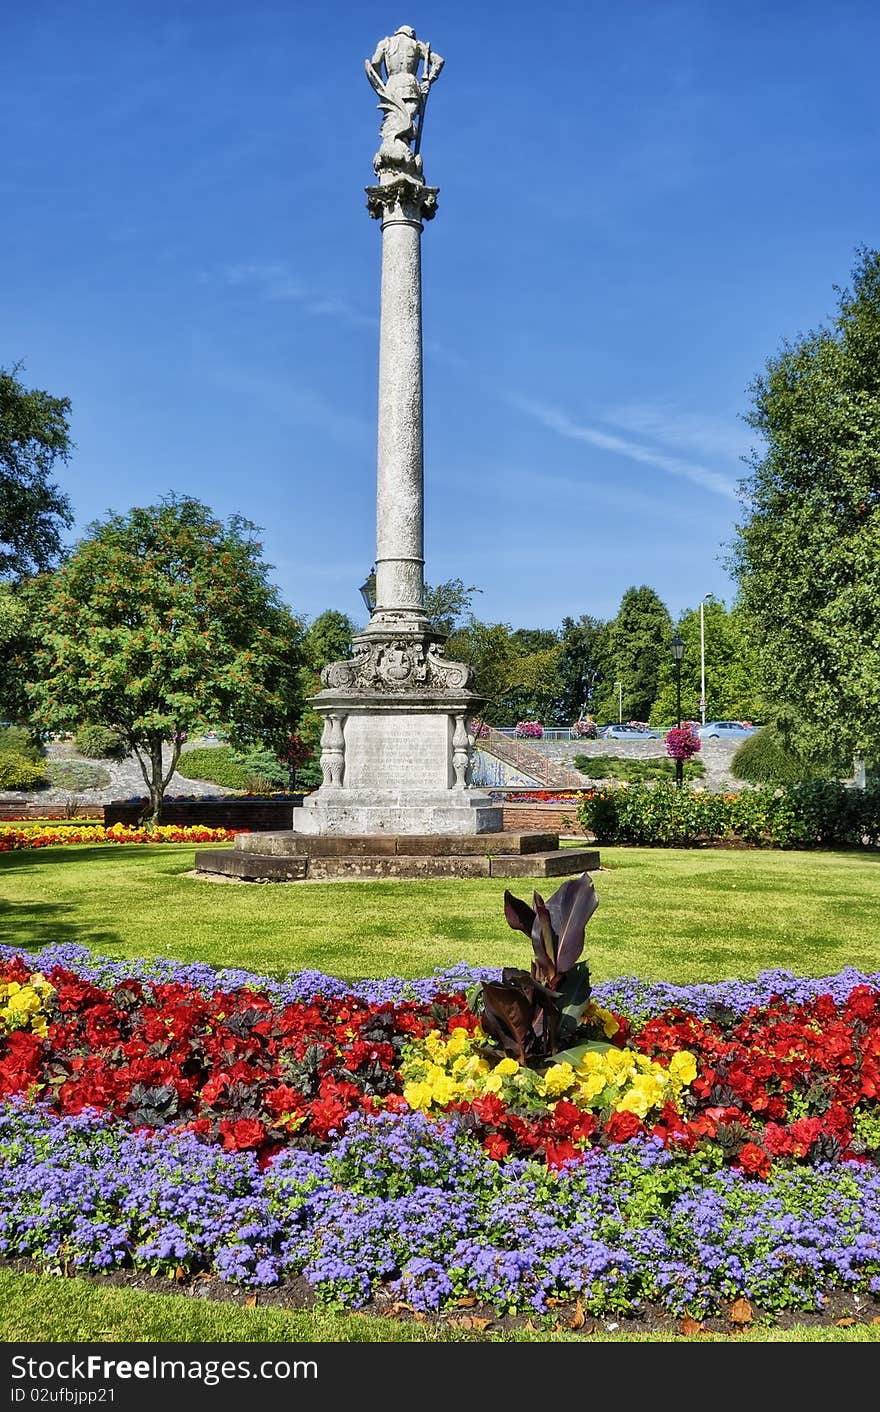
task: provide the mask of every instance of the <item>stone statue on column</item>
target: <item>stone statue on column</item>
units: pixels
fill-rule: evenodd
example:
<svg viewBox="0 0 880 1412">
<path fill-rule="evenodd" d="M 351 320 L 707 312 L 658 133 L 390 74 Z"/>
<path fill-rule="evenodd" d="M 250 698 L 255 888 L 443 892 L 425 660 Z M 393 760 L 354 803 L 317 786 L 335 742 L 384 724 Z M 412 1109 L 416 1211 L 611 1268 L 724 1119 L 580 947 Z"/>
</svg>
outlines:
<svg viewBox="0 0 880 1412">
<path fill-rule="evenodd" d="M 393 34 L 380 40 L 371 59 L 365 62 L 367 77 L 380 98 L 379 105 L 385 116 L 381 128 L 381 144 L 372 164 L 380 180 L 383 172 L 408 175 L 418 180 L 422 180 L 422 162 L 419 151 L 426 104 L 430 89 L 444 66 L 444 59 L 432 51 L 428 43 L 418 40 L 412 27 L 402 25 Z"/>
</svg>

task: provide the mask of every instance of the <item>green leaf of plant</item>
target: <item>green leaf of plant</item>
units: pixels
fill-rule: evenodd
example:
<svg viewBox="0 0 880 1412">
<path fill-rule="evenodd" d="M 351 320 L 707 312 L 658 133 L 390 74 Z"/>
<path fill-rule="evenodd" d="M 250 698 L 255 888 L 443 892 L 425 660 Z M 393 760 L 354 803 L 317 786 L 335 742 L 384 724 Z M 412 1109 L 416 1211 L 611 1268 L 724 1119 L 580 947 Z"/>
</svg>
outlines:
<svg viewBox="0 0 880 1412">
<path fill-rule="evenodd" d="M 555 1064 L 568 1063 L 575 1067 L 580 1063 L 586 1053 L 591 1051 L 599 1053 L 606 1053 L 612 1046 L 609 1041 L 591 1040 L 564 1050 L 558 1051 L 550 1057 L 548 1063 Z"/>
</svg>

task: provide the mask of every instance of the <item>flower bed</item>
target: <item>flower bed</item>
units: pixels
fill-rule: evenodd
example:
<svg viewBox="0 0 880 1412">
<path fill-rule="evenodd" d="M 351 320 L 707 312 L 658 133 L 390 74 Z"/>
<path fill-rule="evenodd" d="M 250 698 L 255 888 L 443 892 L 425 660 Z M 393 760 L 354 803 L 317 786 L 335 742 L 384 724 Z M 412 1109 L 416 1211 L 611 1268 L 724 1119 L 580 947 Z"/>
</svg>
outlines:
<svg viewBox="0 0 880 1412">
<path fill-rule="evenodd" d="M 277 981 L 198 965 L 112 963 L 65 945 L 30 956 L 0 949 L 0 1250 L 53 1268 L 212 1271 L 227 1280 L 258 1286 L 302 1276 L 317 1298 L 350 1308 L 392 1298 L 424 1311 L 471 1299 L 542 1315 L 560 1300 L 579 1299 L 586 1311 L 632 1313 L 647 1301 L 699 1317 L 740 1296 L 769 1311 L 820 1309 L 831 1291 L 880 1294 L 880 978 L 850 971 L 816 980 L 768 971 L 754 981 L 678 988 L 622 978 L 594 988 L 587 1019 L 597 1037 L 581 1057 L 535 1070 L 501 1057 L 482 1030 L 467 988 L 497 973 L 460 967 L 412 983 L 394 979 L 350 985 L 312 971 Z"/>
<path fill-rule="evenodd" d="M 66 826 L 39 825 L 26 828 L 0 825 L 0 852 L 90 843 L 122 844 L 161 843 L 195 844 L 232 841 L 239 830 L 198 826 L 164 825 L 152 830 L 117 824 L 107 827 L 98 824 L 84 826 L 78 824 Z"/>
</svg>

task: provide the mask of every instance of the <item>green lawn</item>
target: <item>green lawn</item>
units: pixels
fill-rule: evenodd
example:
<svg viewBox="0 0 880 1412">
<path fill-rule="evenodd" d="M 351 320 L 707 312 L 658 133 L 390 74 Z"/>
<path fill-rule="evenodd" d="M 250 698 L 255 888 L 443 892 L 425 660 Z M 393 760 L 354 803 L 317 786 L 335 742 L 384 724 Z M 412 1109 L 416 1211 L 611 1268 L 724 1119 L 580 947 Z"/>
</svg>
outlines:
<svg viewBox="0 0 880 1412">
<path fill-rule="evenodd" d="M 527 939 L 507 926 L 503 914 L 504 879 L 270 884 L 213 883 L 191 877 L 194 848 L 170 845 L 144 846 L 77 846 L 0 854 L 0 941 L 32 948 L 51 941 L 75 941 L 110 956 L 136 958 L 159 954 L 277 974 L 312 967 L 347 978 L 393 974 L 417 976 L 445 963 L 524 964 L 530 955 Z M 601 849 L 602 868 L 593 875 L 601 905 L 589 925 L 585 953 L 595 982 L 623 974 L 682 982 L 753 976 L 764 968 L 781 967 L 803 975 L 827 975 L 850 965 L 869 972 L 880 971 L 880 853 Z M 517 896 L 530 898 L 534 887 L 548 895 L 560 884 L 555 880 L 517 879 L 508 885 Z"/>
<path fill-rule="evenodd" d="M 99 1284 L 98 1280 L 32 1275 L 15 1275 L 0 1270 L 0 1342 L 71 1342 L 176 1343 L 253 1342 L 257 1343 L 378 1342 L 564 1341 L 583 1341 L 583 1335 L 522 1327 L 507 1333 L 489 1328 L 477 1335 L 453 1324 L 436 1324 L 325 1311 L 300 1313 L 244 1304 L 245 1293 L 239 1293 L 237 1302 L 219 1302 L 173 1294 L 154 1294 Z M 797 1326 L 788 1330 L 753 1328 L 730 1335 L 711 1335 L 733 1342 L 880 1342 L 880 1327 L 866 1324 L 847 1328 Z M 589 1342 L 706 1342 L 706 1335 L 685 1336 L 672 1330 L 663 1333 L 630 1335 L 606 1331 L 601 1321 L 587 1320 Z"/>
</svg>

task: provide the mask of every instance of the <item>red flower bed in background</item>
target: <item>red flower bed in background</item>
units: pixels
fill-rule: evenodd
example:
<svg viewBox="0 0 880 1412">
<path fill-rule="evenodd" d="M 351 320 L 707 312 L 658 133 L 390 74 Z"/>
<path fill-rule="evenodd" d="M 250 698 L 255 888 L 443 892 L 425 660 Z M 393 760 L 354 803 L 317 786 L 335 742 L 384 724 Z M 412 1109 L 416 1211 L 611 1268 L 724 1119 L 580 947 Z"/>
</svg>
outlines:
<svg viewBox="0 0 880 1412">
<path fill-rule="evenodd" d="M 164 825 L 152 830 L 119 824 L 108 827 L 101 825 L 32 827 L 28 828 L 0 826 L 0 852 L 88 843 L 128 844 L 145 843 L 174 843 L 187 844 L 232 841 L 237 833 L 249 831 L 201 826 Z"/>
</svg>

